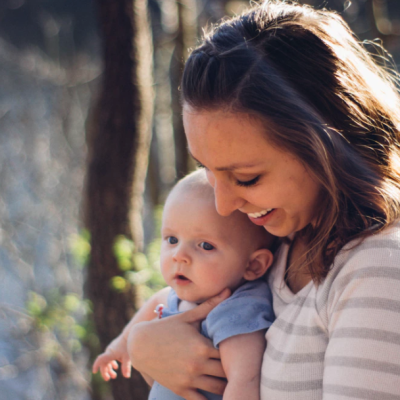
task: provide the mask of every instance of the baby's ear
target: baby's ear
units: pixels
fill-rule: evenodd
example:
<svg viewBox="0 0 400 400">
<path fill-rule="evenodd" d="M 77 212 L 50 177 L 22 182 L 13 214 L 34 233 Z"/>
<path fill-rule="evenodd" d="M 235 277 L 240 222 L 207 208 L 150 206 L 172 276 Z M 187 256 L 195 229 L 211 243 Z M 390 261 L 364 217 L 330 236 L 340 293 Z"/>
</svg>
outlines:
<svg viewBox="0 0 400 400">
<path fill-rule="evenodd" d="M 249 262 L 243 277 L 247 280 L 250 281 L 257 279 L 264 275 L 264 274 L 271 265 L 273 260 L 273 255 L 271 251 L 267 249 L 260 249 L 251 254 Z"/>
</svg>

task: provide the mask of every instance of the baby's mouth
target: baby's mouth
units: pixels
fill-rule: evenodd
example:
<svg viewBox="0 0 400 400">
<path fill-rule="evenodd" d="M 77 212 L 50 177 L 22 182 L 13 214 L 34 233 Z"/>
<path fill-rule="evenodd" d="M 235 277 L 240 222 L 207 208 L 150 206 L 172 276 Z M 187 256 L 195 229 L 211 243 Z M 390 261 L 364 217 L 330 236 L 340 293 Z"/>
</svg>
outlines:
<svg viewBox="0 0 400 400">
<path fill-rule="evenodd" d="M 188 279 L 185 275 L 181 274 L 177 274 L 179 273 L 175 274 L 174 278 L 177 282 L 178 283 L 187 283 L 191 282 L 190 279 Z"/>
</svg>

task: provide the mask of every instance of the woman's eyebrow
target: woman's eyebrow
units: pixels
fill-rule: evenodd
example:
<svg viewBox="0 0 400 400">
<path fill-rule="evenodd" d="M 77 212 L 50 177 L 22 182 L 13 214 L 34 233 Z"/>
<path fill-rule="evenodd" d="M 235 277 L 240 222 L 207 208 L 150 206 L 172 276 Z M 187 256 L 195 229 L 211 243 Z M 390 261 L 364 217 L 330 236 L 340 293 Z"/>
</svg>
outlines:
<svg viewBox="0 0 400 400">
<path fill-rule="evenodd" d="M 255 163 L 234 163 L 227 166 L 217 167 L 216 166 L 215 170 L 220 171 L 233 171 L 237 169 L 250 168 L 257 166 L 257 164 Z M 189 153 L 194 160 L 195 161 L 199 164 L 201 165 L 205 165 L 203 163 L 196 159 L 190 151 L 189 149 L 188 151 Z"/>
<path fill-rule="evenodd" d="M 218 171 L 233 171 L 239 169 L 251 168 L 256 166 L 258 164 L 250 163 L 234 163 L 227 166 L 221 167 L 216 167 L 215 169 Z"/>
</svg>

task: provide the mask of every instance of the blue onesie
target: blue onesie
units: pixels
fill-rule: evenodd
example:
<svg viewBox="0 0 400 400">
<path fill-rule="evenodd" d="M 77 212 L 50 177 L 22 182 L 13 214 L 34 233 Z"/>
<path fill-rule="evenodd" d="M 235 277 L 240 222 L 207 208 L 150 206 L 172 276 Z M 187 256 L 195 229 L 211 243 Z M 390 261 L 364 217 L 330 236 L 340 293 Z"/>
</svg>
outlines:
<svg viewBox="0 0 400 400">
<path fill-rule="evenodd" d="M 272 296 L 269 288 L 266 282 L 262 279 L 247 282 L 241 286 L 227 299 L 213 309 L 202 323 L 201 332 L 204 336 L 212 340 L 214 347 L 218 348 L 219 343 L 227 338 L 241 334 L 251 333 L 269 328 L 275 318 L 272 305 Z M 148 400 L 185 400 L 176 394 L 154 381 Z M 179 306 L 180 300 L 172 288 L 168 298 L 168 308 L 162 309 L 162 318 L 179 313 Z M 222 396 L 214 394 L 208 392 L 200 391 L 208 400 L 221 400 Z"/>
</svg>

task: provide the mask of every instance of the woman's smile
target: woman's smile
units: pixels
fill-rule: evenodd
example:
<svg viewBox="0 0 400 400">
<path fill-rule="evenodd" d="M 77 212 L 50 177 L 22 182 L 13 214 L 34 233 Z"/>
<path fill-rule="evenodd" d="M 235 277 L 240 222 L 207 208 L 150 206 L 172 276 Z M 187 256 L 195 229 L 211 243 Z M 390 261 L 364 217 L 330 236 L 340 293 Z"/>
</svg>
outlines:
<svg viewBox="0 0 400 400">
<path fill-rule="evenodd" d="M 268 209 L 270 210 L 265 210 L 260 212 L 254 213 L 249 213 L 247 214 L 250 220 L 255 224 L 261 226 L 265 226 L 272 217 L 275 212 L 278 209 Z"/>
<path fill-rule="evenodd" d="M 269 141 L 266 123 L 255 117 L 242 113 L 231 113 L 220 111 L 196 111 L 185 105 L 183 115 L 184 123 L 190 152 L 200 165 L 206 168 L 208 180 L 214 188 L 216 200 L 216 208 L 221 215 L 227 216 L 237 209 L 246 214 L 254 224 L 264 226 L 271 234 L 283 237 L 302 229 L 312 221 L 316 215 L 320 190 L 320 186 L 303 163 L 290 153 L 279 149 Z"/>
</svg>

